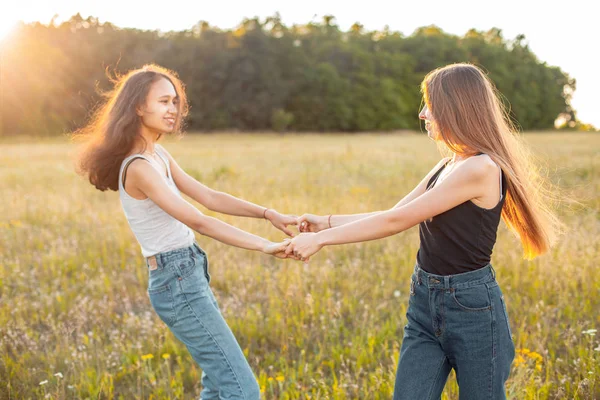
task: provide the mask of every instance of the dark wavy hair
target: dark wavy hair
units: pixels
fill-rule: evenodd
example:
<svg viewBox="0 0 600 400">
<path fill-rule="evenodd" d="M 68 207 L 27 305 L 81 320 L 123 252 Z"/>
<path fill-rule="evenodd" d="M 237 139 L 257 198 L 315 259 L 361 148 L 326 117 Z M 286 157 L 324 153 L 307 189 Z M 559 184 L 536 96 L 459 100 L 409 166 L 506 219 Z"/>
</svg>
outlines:
<svg viewBox="0 0 600 400">
<path fill-rule="evenodd" d="M 140 132 L 141 120 L 135 110 L 144 105 L 152 84 L 162 78 L 169 80 L 174 86 L 178 98 L 176 122 L 172 133 L 181 134 L 182 122 L 188 112 L 188 105 L 183 83 L 179 79 L 176 73 L 158 65 L 150 64 L 110 79 L 114 84 L 114 89 L 103 94 L 106 99 L 95 112 L 89 124 L 72 135 L 73 141 L 83 141 L 85 145 L 77 157 L 76 168 L 78 174 L 87 175 L 91 184 L 101 191 L 109 190 L 118 191 L 118 176 L 122 162 L 131 151 L 138 137 L 145 141 Z"/>
</svg>

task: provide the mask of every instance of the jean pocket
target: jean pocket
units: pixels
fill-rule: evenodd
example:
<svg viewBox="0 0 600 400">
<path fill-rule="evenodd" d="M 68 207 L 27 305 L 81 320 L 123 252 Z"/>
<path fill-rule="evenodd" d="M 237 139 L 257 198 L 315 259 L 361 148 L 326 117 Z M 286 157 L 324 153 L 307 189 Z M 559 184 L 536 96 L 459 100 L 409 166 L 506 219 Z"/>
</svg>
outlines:
<svg viewBox="0 0 600 400">
<path fill-rule="evenodd" d="M 193 274 L 197 268 L 195 258 L 191 257 L 187 257 L 180 259 L 176 260 L 173 264 L 176 272 L 181 278 L 185 278 Z"/>
<path fill-rule="evenodd" d="M 172 326 L 175 322 L 176 315 L 173 302 L 173 297 L 170 285 L 166 285 L 148 289 L 148 294 L 152 307 L 163 322 L 168 326 Z"/>
<path fill-rule="evenodd" d="M 477 285 L 477 286 L 455 289 L 457 288 L 450 288 L 451 296 L 460 310 L 475 312 L 482 311 L 486 311 L 491 309 L 490 299 L 488 289 L 486 285 Z"/>
</svg>

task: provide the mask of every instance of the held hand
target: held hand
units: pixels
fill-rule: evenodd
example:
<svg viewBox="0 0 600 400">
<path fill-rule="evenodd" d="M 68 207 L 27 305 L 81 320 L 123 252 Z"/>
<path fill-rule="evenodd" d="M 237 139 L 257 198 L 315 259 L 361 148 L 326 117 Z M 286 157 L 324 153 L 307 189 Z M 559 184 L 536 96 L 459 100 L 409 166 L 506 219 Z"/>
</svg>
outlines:
<svg viewBox="0 0 600 400">
<path fill-rule="evenodd" d="M 305 214 L 300 217 L 297 220 L 298 227 L 300 232 L 318 232 L 325 229 L 329 228 L 328 216 L 321 216 L 310 214 Z"/>
<path fill-rule="evenodd" d="M 294 232 L 287 228 L 288 225 L 297 225 L 297 220 L 295 216 L 285 215 L 269 208 L 265 214 L 265 218 L 269 220 L 273 225 L 275 227 L 283 232 L 289 236 L 293 237 L 295 236 Z"/>
<path fill-rule="evenodd" d="M 299 260 L 299 258 L 292 254 L 289 255 L 285 252 L 291 241 L 290 239 L 284 239 L 284 241 L 279 243 L 271 242 L 264 247 L 262 251 L 266 254 L 269 254 L 275 257 L 283 259 L 290 258 L 297 260 Z"/>
<path fill-rule="evenodd" d="M 301 260 L 307 262 L 312 255 L 319 251 L 322 247 L 318 242 L 315 233 L 301 233 L 292 240 L 286 250 L 286 254 L 290 255 L 292 254 L 297 257 Z"/>
</svg>

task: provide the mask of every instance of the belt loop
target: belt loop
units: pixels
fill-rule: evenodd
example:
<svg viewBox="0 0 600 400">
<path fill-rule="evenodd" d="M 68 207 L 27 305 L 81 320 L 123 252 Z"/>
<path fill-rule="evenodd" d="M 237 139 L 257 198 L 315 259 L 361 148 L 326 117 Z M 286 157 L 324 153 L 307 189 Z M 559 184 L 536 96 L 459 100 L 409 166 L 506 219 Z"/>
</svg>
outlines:
<svg viewBox="0 0 600 400">
<path fill-rule="evenodd" d="M 496 276 L 495 270 L 491 264 L 489 264 L 490 266 L 491 271 L 493 278 L 494 280 Z"/>
<path fill-rule="evenodd" d="M 421 270 L 418 266 L 417 273 L 417 281 L 420 286 L 421 284 Z"/>
<path fill-rule="evenodd" d="M 448 276 L 444 276 L 444 287 L 445 289 L 449 289 L 450 287 L 450 277 Z"/>
</svg>

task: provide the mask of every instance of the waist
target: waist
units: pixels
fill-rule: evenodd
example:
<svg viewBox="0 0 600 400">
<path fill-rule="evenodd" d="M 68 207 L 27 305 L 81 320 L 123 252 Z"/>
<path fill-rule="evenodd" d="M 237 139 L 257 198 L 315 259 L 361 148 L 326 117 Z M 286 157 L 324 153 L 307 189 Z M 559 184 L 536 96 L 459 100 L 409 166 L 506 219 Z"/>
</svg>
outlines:
<svg viewBox="0 0 600 400">
<path fill-rule="evenodd" d="M 452 275 L 439 275 L 427 272 L 421 268 L 417 262 L 414 269 L 414 274 L 419 283 L 426 285 L 427 287 L 439 289 L 461 288 L 465 288 L 495 281 L 495 271 L 490 263 L 476 270 Z"/>
<path fill-rule="evenodd" d="M 193 254 L 201 254 L 207 257 L 207 256 L 203 249 L 194 241 L 192 245 L 180 248 L 158 253 L 154 255 L 145 258 L 147 267 L 151 270 L 159 268 L 163 268 L 171 262 L 181 258 L 185 256 L 190 256 Z"/>
</svg>

